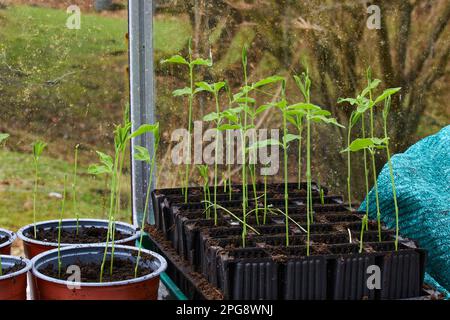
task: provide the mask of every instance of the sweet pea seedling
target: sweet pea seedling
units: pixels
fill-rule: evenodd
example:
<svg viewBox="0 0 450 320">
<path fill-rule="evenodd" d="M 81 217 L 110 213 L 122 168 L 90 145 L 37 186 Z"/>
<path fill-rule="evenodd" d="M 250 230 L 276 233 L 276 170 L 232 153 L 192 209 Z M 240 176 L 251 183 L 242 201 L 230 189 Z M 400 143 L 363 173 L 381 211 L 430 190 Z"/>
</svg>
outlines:
<svg viewBox="0 0 450 320">
<path fill-rule="evenodd" d="M 1 133 L 0 134 L 0 147 L 4 141 L 5 142 L 9 137 L 9 134 Z M 3 271 L 2 266 L 1 255 L 0 258 L 0 276 L 4 275 L 3 274 Z"/>
<path fill-rule="evenodd" d="M 194 59 L 192 51 L 191 40 L 189 40 L 189 44 L 188 49 L 189 53 L 187 59 L 179 55 L 172 56 L 171 58 L 163 60 L 161 63 L 164 64 L 176 64 L 185 66 L 188 70 L 189 74 L 189 80 L 190 86 L 185 88 L 176 90 L 172 93 L 174 97 L 183 96 L 188 96 L 188 131 L 189 135 L 188 140 L 188 155 L 186 163 L 185 172 L 185 190 L 184 188 L 185 203 L 187 203 L 188 192 L 189 184 L 189 173 L 191 154 L 191 145 L 192 123 L 193 105 L 195 93 L 194 74 L 194 70 L 196 66 L 202 66 L 211 67 L 213 63 L 211 58 L 207 59 L 200 58 Z"/>
<path fill-rule="evenodd" d="M 218 160 L 219 150 L 219 136 L 220 132 L 219 128 L 223 119 L 221 113 L 219 101 L 219 97 L 220 91 L 224 88 L 226 84 L 225 82 L 221 82 L 210 84 L 203 82 L 199 82 L 195 85 L 197 85 L 196 93 L 200 92 L 205 91 L 213 95 L 215 102 L 216 112 L 204 117 L 203 121 L 213 121 L 216 125 L 216 143 L 215 150 L 214 173 L 214 204 L 217 204 L 217 197 L 218 175 L 218 166 L 219 158 Z M 214 219 L 215 225 L 217 225 L 218 219 L 217 210 L 217 206 L 214 206 Z"/>
<path fill-rule="evenodd" d="M 312 187 L 311 160 L 311 126 L 312 122 L 328 124 L 344 128 L 346 128 L 338 123 L 335 118 L 330 117 L 331 115 L 330 111 L 325 110 L 318 106 L 311 103 L 311 81 L 308 70 L 300 76 L 294 76 L 295 81 L 305 100 L 305 103 L 299 103 L 288 107 L 290 115 L 296 115 L 297 113 L 304 114 L 306 113 L 307 137 L 307 145 L 306 149 L 307 159 L 307 166 L 306 170 L 307 182 L 307 202 L 306 206 L 307 226 L 307 254 L 309 257 L 310 251 L 310 226 L 313 219 L 313 210 Z"/>
<path fill-rule="evenodd" d="M 47 144 L 41 141 L 36 141 L 32 146 L 35 172 L 34 186 L 33 195 L 33 215 L 34 231 L 34 235 L 35 239 L 37 238 L 36 217 L 36 208 L 37 194 L 39 175 L 39 169 L 38 164 L 41 156 Z"/>
<path fill-rule="evenodd" d="M 147 219 L 149 207 L 149 202 L 151 191 L 154 170 L 156 165 L 156 156 L 158 149 L 160 140 L 160 136 L 159 123 L 155 123 L 157 124 L 147 126 L 147 132 L 153 133 L 154 141 L 154 148 L 153 153 L 151 156 L 147 148 L 140 146 L 135 146 L 135 151 L 134 158 L 139 161 L 145 162 L 150 167 L 150 171 L 148 179 L 146 197 L 141 227 L 144 228 Z M 136 260 L 135 273 L 135 279 L 138 275 L 138 270 L 143 244 L 143 240 L 144 232 L 141 232 L 139 246 L 138 256 Z"/>
<path fill-rule="evenodd" d="M 201 177 L 203 180 L 203 193 L 204 197 L 205 209 L 206 218 L 209 219 L 211 218 L 210 211 L 208 204 L 208 202 L 211 202 L 210 188 L 209 185 L 209 169 L 208 165 L 198 165 L 197 168 Z M 217 205 L 217 202 L 213 203 Z"/>
<path fill-rule="evenodd" d="M 108 217 L 108 227 L 106 243 L 100 273 L 100 282 L 103 282 L 104 269 L 106 262 L 109 243 L 111 241 L 111 251 L 110 274 L 111 276 L 113 271 L 114 255 L 115 218 L 115 213 L 119 210 L 120 203 L 118 199 L 120 196 L 120 184 L 119 180 L 121 175 L 125 151 L 131 139 L 135 138 L 148 133 L 153 133 L 155 129 L 154 125 L 146 124 L 139 127 L 135 132 L 131 133 L 131 123 L 125 119 L 124 124 L 116 126 L 114 133 L 114 158 L 104 153 L 97 151 L 101 163 L 91 165 L 88 169 L 88 173 L 95 175 L 102 175 L 106 174 L 111 178 L 110 187 L 110 201 Z"/>
<path fill-rule="evenodd" d="M 58 224 L 58 278 L 61 278 L 62 263 L 61 256 L 61 242 L 62 224 L 62 220 L 64 215 L 65 209 L 65 204 L 67 192 L 67 175 L 65 175 L 64 178 L 64 189 L 62 201 L 61 206 L 60 216 Z"/>
</svg>

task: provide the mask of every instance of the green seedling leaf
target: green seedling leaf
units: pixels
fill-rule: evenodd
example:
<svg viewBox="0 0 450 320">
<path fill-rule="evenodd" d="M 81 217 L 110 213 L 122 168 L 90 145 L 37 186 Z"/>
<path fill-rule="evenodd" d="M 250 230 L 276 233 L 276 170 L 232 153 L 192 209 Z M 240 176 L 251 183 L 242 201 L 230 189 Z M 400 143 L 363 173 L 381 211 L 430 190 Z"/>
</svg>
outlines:
<svg viewBox="0 0 450 320">
<path fill-rule="evenodd" d="M 145 124 L 140 126 L 136 131 L 131 134 L 130 138 L 132 139 L 147 133 L 151 133 L 155 135 L 155 136 L 159 135 L 159 123 L 155 123 L 157 124 Z"/>
<path fill-rule="evenodd" d="M 113 161 L 112 157 L 102 152 L 98 151 L 95 152 L 98 154 L 100 162 L 108 168 L 109 168 L 112 173 L 113 165 Z"/>
<path fill-rule="evenodd" d="M 353 98 L 339 98 L 338 101 L 339 104 L 346 102 L 351 104 L 352 106 L 357 104 L 358 102 L 358 100 Z"/>
<path fill-rule="evenodd" d="M 383 146 L 388 140 L 389 139 L 371 138 L 367 138 L 361 139 L 363 138 L 358 138 L 351 143 L 349 147 L 342 151 L 343 152 L 349 152 L 347 151 L 356 152 L 365 149 L 373 148 Z"/>
<path fill-rule="evenodd" d="M 214 88 L 214 91 L 217 93 L 226 86 L 226 82 L 218 82 L 213 84 Z"/>
<path fill-rule="evenodd" d="M 213 112 L 209 114 L 208 114 L 203 117 L 203 121 L 208 122 L 215 121 L 219 119 L 220 119 L 220 115 L 218 113 L 214 112 Z"/>
<path fill-rule="evenodd" d="M 322 110 L 322 108 L 314 104 L 301 102 L 302 103 L 298 103 L 288 106 L 288 110 L 291 111 L 299 111 L 297 110 L 306 111 L 308 110 L 313 111 L 318 111 Z"/>
<path fill-rule="evenodd" d="M 313 110 L 311 113 L 311 115 L 318 116 L 324 116 L 326 117 L 331 115 L 331 112 L 330 111 L 321 109 L 322 110 Z"/>
<path fill-rule="evenodd" d="M 282 143 L 281 145 L 280 141 L 273 139 L 266 139 L 268 140 L 258 141 L 256 142 L 251 145 L 247 148 L 247 151 L 256 150 L 258 149 L 268 147 L 266 146 L 278 145 L 282 146 Z"/>
<path fill-rule="evenodd" d="M 288 134 L 287 135 L 283 137 L 283 144 L 286 145 L 295 140 L 299 140 L 301 139 L 300 135 Z"/>
<path fill-rule="evenodd" d="M 270 76 L 270 77 L 263 79 L 257 82 L 252 85 L 252 88 L 255 89 L 271 84 L 283 81 L 284 79 L 285 81 L 284 77 L 278 76 Z"/>
<path fill-rule="evenodd" d="M 92 175 L 98 175 L 107 174 L 111 174 L 112 172 L 107 166 L 103 165 L 93 164 L 95 165 L 90 165 L 88 168 L 88 173 Z"/>
<path fill-rule="evenodd" d="M 255 112 L 255 115 L 257 115 L 271 108 L 272 106 L 268 104 L 264 105 L 263 105 L 257 108 Z"/>
<path fill-rule="evenodd" d="M 178 89 L 172 92 L 172 95 L 175 97 L 183 96 L 187 95 L 191 95 L 192 93 L 191 88 L 187 87 L 186 88 L 180 89 Z"/>
<path fill-rule="evenodd" d="M 391 96 L 395 94 L 401 90 L 403 88 L 388 88 L 390 89 L 386 89 L 374 102 L 373 105 L 375 105 L 381 102 L 386 99 L 386 98 Z"/>
<path fill-rule="evenodd" d="M 216 92 L 214 90 L 214 89 L 213 85 L 211 85 L 206 82 L 198 82 L 197 81 L 196 86 L 203 91 L 206 91 L 212 93 Z"/>
<path fill-rule="evenodd" d="M 369 92 L 374 90 L 375 89 L 380 85 L 381 81 L 382 80 L 376 79 L 372 81 L 371 81 L 369 85 L 365 88 L 361 94 L 362 97 L 365 97 Z"/>
<path fill-rule="evenodd" d="M 205 180 L 205 184 L 209 179 L 209 167 L 206 165 L 198 165 L 197 168 L 201 177 Z"/>
<path fill-rule="evenodd" d="M 289 115 L 288 113 L 286 116 L 287 121 L 289 122 L 296 127 L 300 126 L 299 125 L 299 119 L 301 122 L 301 117 L 297 116 L 297 117 Z"/>
<path fill-rule="evenodd" d="M 210 59 L 197 58 L 191 62 L 191 65 L 200 66 L 204 66 L 211 67 L 213 64 L 212 60 Z"/>
<path fill-rule="evenodd" d="M 353 128 L 358 122 L 362 115 L 362 114 L 356 111 L 353 111 L 350 118 L 350 128 Z"/>
<path fill-rule="evenodd" d="M 331 124 L 342 128 L 344 128 L 346 127 L 340 124 L 339 124 L 335 118 L 332 118 L 320 115 L 313 115 L 309 117 L 310 119 L 311 120 L 315 122 L 322 122 L 327 124 Z"/>
<path fill-rule="evenodd" d="M 6 139 L 8 139 L 10 135 L 9 134 L 1 133 L 0 134 L 0 144 L 1 146 L 2 142 L 6 141 Z"/>
<path fill-rule="evenodd" d="M 235 103 L 242 104 L 255 104 L 256 102 L 257 101 L 253 98 L 249 97 L 242 96 L 244 97 L 240 97 L 234 100 Z"/>
<path fill-rule="evenodd" d="M 369 100 L 365 98 L 359 97 L 360 98 L 358 103 L 357 112 L 363 114 L 371 107 L 370 102 Z"/>
<path fill-rule="evenodd" d="M 47 145 L 45 142 L 40 141 L 36 141 L 32 146 L 34 159 L 37 161 L 39 160 L 43 152 Z"/>
<path fill-rule="evenodd" d="M 135 151 L 134 158 L 139 161 L 145 162 L 149 164 L 150 164 L 151 160 L 150 154 L 147 148 L 140 146 L 138 146 L 138 145 L 134 147 Z"/>
<path fill-rule="evenodd" d="M 221 131 L 233 130 L 237 130 L 241 129 L 241 126 L 236 124 L 224 124 L 220 126 L 219 125 L 218 130 Z"/>
<path fill-rule="evenodd" d="M 179 55 L 175 55 L 168 59 L 162 60 L 161 63 L 164 64 L 168 63 L 175 64 L 180 64 L 189 65 L 189 64 L 186 60 L 186 59 Z"/>
<path fill-rule="evenodd" d="M 390 111 L 391 103 L 391 98 L 390 96 L 386 98 L 384 108 L 382 114 L 384 121 L 386 122 Z"/>
</svg>

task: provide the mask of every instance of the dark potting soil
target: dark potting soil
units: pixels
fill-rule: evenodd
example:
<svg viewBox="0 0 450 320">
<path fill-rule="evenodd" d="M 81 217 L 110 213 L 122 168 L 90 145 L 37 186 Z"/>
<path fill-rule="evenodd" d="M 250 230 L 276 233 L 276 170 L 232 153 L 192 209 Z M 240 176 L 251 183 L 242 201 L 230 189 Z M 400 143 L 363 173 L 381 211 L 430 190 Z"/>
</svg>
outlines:
<svg viewBox="0 0 450 320">
<path fill-rule="evenodd" d="M 8 237 L 0 237 L 0 245 L 7 242 L 9 239 Z"/>
<path fill-rule="evenodd" d="M 135 267 L 136 265 L 135 260 L 129 259 L 122 259 L 115 258 L 114 261 L 112 274 L 110 274 L 110 266 L 111 260 L 107 259 L 104 269 L 103 282 L 117 282 L 135 279 Z M 92 262 L 88 263 L 79 260 L 70 264 L 80 266 L 81 272 L 81 282 L 86 283 L 96 283 L 100 281 L 100 277 L 101 263 Z M 63 271 L 68 268 L 63 266 L 60 278 L 57 265 L 50 264 L 39 271 L 45 275 L 55 279 L 68 280 L 69 275 L 68 275 Z M 137 277 L 141 277 L 149 274 L 156 270 L 148 267 L 139 266 L 137 274 Z M 143 262 L 154 259 L 152 256 L 142 253 L 141 260 Z"/>
<path fill-rule="evenodd" d="M 61 243 L 72 244 L 78 244 L 101 243 L 106 242 L 107 234 L 107 228 L 100 228 L 92 226 L 93 227 L 80 227 L 77 236 L 76 229 L 71 230 L 62 229 L 61 234 Z M 38 228 L 36 240 L 45 242 L 58 243 L 58 229 L 56 226 L 55 228 L 47 229 Z M 125 234 L 118 230 L 116 230 L 114 240 L 121 240 L 126 238 L 130 236 L 129 234 Z M 26 236 L 34 239 L 34 235 L 30 233 Z"/>
<path fill-rule="evenodd" d="M 19 271 L 25 267 L 25 264 L 23 263 L 16 263 L 13 267 L 2 269 L 2 273 L 4 277 L 5 276 Z"/>
</svg>

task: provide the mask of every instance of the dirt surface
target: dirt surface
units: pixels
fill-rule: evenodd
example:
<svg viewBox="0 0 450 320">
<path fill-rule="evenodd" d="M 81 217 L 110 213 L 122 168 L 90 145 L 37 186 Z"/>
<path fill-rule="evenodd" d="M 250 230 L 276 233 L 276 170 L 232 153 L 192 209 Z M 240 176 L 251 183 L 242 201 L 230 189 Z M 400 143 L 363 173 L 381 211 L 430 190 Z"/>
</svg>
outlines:
<svg viewBox="0 0 450 320">
<path fill-rule="evenodd" d="M 135 268 L 136 264 L 134 260 L 130 259 L 118 259 L 114 259 L 113 271 L 110 275 L 109 268 L 111 262 L 108 258 L 106 262 L 104 271 L 103 282 L 114 282 L 130 280 L 135 278 Z M 101 263 L 88 263 L 78 260 L 75 264 L 81 268 L 81 282 L 86 283 L 92 283 L 99 282 L 100 278 Z M 40 271 L 45 275 L 57 279 L 66 280 L 67 275 L 63 272 L 60 278 L 57 266 L 50 264 Z M 152 273 L 155 269 L 145 268 L 140 266 L 137 273 L 137 277 L 141 277 Z M 151 256 L 143 254 L 141 257 L 142 261 L 154 259 Z M 64 266 L 62 270 L 66 269 Z"/>
<path fill-rule="evenodd" d="M 8 238 L 6 237 L 0 237 L 0 245 L 8 241 Z"/>
<path fill-rule="evenodd" d="M 16 263 L 13 267 L 5 269 L 2 270 L 2 272 L 3 276 L 14 273 L 19 271 L 25 267 L 25 264 L 23 263 Z"/>
<path fill-rule="evenodd" d="M 62 230 L 61 235 L 61 243 L 75 244 L 79 244 L 100 243 L 106 242 L 107 234 L 107 229 L 103 228 L 98 228 L 91 226 L 93 227 L 80 228 L 77 236 L 76 230 Z M 58 228 L 52 228 L 50 229 L 37 229 L 37 240 L 46 242 L 58 243 Z M 126 238 L 130 236 L 130 234 L 126 234 L 116 230 L 114 240 L 121 240 Z M 27 234 L 27 237 L 34 238 L 33 234 Z"/>
</svg>

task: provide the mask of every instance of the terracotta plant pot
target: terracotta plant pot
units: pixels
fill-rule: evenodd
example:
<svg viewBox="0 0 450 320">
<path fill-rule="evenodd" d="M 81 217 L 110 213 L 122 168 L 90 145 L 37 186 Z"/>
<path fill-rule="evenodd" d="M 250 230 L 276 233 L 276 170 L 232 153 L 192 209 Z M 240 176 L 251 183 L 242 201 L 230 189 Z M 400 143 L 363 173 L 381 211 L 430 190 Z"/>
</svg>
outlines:
<svg viewBox="0 0 450 320">
<path fill-rule="evenodd" d="M 34 225 L 30 224 L 20 229 L 17 234 L 20 239 L 23 240 L 25 255 L 29 260 L 41 253 L 57 248 L 58 244 L 55 242 L 46 242 L 33 239 L 32 235 L 33 233 Z M 134 246 L 136 240 L 139 238 L 140 234 L 135 226 L 121 222 L 115 222 L 115 229 L 129 236 L 121 240 L 116 240 L 114 243 L 118 245 L 127 245 Z M 79 227 L 94 227 L 107 229 L 108 225 L 108 220 L 86 219 L 79 219 Z M 37 228 L 43 228 L 48 230 L 53 228 L 58 229 L 59 220 L 54 220 L 52 221 L 47 221 L 36 223 Z M 75 219 L 62 220 L 62 228 L 68 230 L 75 230 L 77 222 Z M 63 247 L 78 245 L 77 243 L 61 243 L 62 248 Z M 101 243 L 85 243 L 88 244 L 103 244 Z"/>
<path fill-rule="evenodd" d="M 20 270 L 10 274 L 2 276 L 0 276 L 0 300 L 26 300 L 27 278 L 28 271 L 33 267 L 31 261 L 22 258 L 3 255 L 1 258 L 2 268 L 3 270 L 8 269 L 14 266 L 19 263 L 22 264 L 22 268 Z"/>
<path fill-rule="evenodd" d="M 151 268 L 151 273 L 134 279 L 116 282 L 110 282 L 94 283 L 82 282 L 78 283 L 61 280 L 44 275 L 41 271 L 50 265 L 54 265 L 55 269 L 58 264 L 58 249 L 40 254 L 33 259 L 33 281 L 35 289 L 35 298 L 38 300 L 156 300 L 158 296 L 158 292 L 160 280 L 160 274 L 166 270 L 167 266 L 166 260 L 158 254 L 147 250 L 142 250 L 142 253 L 153 257 L 153 259 L 141 259 L 140 264 Z M 83 263 L 96 263 L 100 264 L 103 258 L 105 245 L 90 245 L 88 246 L 74 246 L 61 249 L 61 260 L 64 273 L 67 266 Z M 138 248 L 125 246 L 116 246 L 115 249 L 114 259 L 126 259 L 136 261 Z M 110 248 L 107 255 L 110 256 Z M 71 277 L 68 273 L 66 277 Z"/>
<path fill-rule="evenodd" d="M 0 244 L 0 255 L 10 255 L 11 253 L 11 247 L 13 243 L 16 239 L 17 238 L 16 234 L 10 231 L 4 229 L 0 229 L 0 239 L 6 238 L 8 239 L 7 241 Z"/>
</svg>

